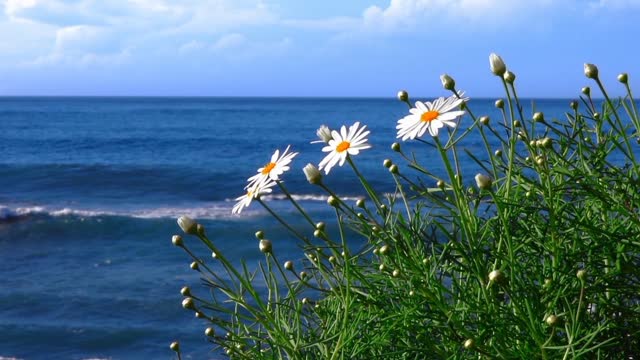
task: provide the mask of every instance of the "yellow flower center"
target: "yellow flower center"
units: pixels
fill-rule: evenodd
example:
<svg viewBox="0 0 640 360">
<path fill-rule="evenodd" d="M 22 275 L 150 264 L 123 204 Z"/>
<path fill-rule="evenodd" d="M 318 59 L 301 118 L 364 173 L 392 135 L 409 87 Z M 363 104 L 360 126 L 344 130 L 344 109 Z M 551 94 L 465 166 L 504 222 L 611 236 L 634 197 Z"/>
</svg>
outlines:
<svg viewBox="0 0 640 360">
<path fill-rule="evenodd" d="M 343 141 L 336 147 L 336 151 L 339 152 L 343 152 L 350 148 L 350 142 L 346 141 Z"/>
<path fill-rule="evenodd" d="M 425 122 L 429 122 L 434 120 L 435 119 L 439 116 L 439 112 L 434 110 L 429 110 L 431 111 L 424 112 L 421 116 L 421 121 Z"/>
<path fill-rule="evenodd" d="M 266 164 L 261 172 L 263 175 L 267 175 L 276 165 L 275 163 L 271 162 L 267 164 Z"/>
</svg>

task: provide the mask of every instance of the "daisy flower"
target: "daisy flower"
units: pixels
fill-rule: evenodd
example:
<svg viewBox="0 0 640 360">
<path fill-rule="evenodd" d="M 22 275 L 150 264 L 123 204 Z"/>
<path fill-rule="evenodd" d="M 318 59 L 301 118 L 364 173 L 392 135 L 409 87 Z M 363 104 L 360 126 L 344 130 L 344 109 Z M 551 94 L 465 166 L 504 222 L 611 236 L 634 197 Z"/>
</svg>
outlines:
<svg viewBox="0 0 640 360">
<path fill-rule="evenodd" d="M 240 214 L 243 209 L 249 206 L 253 199 L 263 194 L 272 192 L 271 188 L 275 185 L 274 181 L 267 177 L 266 177 L 254 183 L 249 185 L 246 194 L 242 195 L 234 200 L 239 201 L 233 206 L 232 210 L 232 214 Z"/>
<path fill-rule="evenodd" d="M 278 149 L 273 154 L 270 161 L 261 168 L 257 170 L 258 173 L 248 179 L 249 184 L 245 189 L 250 188 L 254 184 L 266 178 L 274 181 L 279 180 L 279 176 L 289 169 L 289 165 L 294 157 L 299 153 L 295 152 L 289 152 L 290 145 L 289 145 L 281 155 Z"/>
<path fill-rule="evenodd" d="M 365 131 L 367 125 L 360 127 L 360 122 L 356 122 L 348 129 L 343 125 L 339 132 L 335 130 L 331 131 L 332 138 L 322 150 L 324 152 L 330 152 L 319 164 L 319 168 L 321 171 L 323 168 L 328 175 L 332 167 L 339 163 L 339 167 L 343 165 L 348 155 L 357 155 L 360 151 L 372 147 L 367 142 L 366 136 L 371 132 L 369 130 Z"/>
<path fill-rule="evenodd" d="M 446 125 L 452 127 L 457 125 L 456 119 L 466 112 L 459 110 L 454 110 L 468 99 L 462 97 L 463 93 L 459 92 L 460 98 L 454 95 L 447 98 L 441 97 L 432 102 L 424 102 L 416 101 L 414 108 L 410 109 L 410 114 L 399 120 L 396 129 L 398 129 L 398 138 L 402 138 L 403 141 L 420 137 L 428 130 L 431 136 L 437 136 L 440 128 Z"/>
</svg>

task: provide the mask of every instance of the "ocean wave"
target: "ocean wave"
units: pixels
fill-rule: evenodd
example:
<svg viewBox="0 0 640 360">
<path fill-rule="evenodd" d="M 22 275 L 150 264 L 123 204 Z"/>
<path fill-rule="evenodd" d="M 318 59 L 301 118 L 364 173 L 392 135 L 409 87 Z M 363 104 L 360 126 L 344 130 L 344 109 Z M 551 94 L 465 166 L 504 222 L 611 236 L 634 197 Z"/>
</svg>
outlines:
<svg viewBox="0 0 640 360">
<path fill-rule="evenodd" d="M 328 195 L 308 194 L 292 194 L 291 197 L 296 201 L 327 201 L 329 196 Z M 264 195 L 260 198 L 267 201 L 277 201 L 288 200 L 287 195 L 283 194 L 275 194 L 273 195 Z M 360 196 L 338 196 L 344 201 L 355 201 L 364 197 Z M 224 200 L 227 202 L 237 201 L 234 199 L 229 198 Z"/>
</svg>

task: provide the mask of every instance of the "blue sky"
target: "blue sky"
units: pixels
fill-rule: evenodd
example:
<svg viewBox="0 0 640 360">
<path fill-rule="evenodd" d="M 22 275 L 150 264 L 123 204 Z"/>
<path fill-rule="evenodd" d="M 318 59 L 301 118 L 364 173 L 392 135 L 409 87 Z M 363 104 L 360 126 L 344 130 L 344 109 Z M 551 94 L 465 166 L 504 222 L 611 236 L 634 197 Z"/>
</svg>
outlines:
<svg viewBox="0 0 640 360">
<path fill-rule="evenodd" d="M 583 85 L 592 85 L 583 75 L 583 62 L 597 63 L 604 81 L 615 95 L 623 92 L 615 77 L 619 72 L 629 72 L 632 87 L 640 76 L 640 21 L 640 0 L 353 0 L 349 1 L 273 0 L 3 0 L 0 19 L 0 95 L 140 95 L 225 96 L 394 96 L 398 89 L 407 89 L 411 94 L 429 96 L 442 94 L 439 75 L 446 72 L 456 79 L 458 87 L 474 97 L 492 97 L 501 95 L 501 85 L 489 71 L 488 56 L 492 51 L 501 55 L 510 70 L 516 72 L 520 95 L 534 97 L 575 97 Z"/>
</svg>

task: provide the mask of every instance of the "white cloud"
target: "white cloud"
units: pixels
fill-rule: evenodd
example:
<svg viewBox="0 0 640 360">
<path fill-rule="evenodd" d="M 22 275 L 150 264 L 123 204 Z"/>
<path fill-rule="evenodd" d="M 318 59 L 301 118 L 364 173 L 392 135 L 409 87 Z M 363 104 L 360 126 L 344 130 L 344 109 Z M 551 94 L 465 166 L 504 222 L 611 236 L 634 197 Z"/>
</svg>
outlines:
<svg viewBox="0 0 640 360">
<path fill-rule="evenodd" d="M 246 38 L 241 34 L 233 33 L 234 34 L 229 34 L 222 37 L 215 42 L 212 46 L 212 50 L 223 50 L 239 46 L 246 42 Z"/>
</svg>

